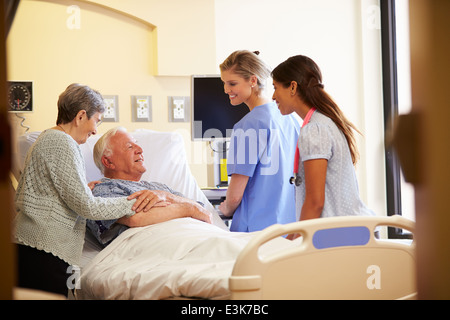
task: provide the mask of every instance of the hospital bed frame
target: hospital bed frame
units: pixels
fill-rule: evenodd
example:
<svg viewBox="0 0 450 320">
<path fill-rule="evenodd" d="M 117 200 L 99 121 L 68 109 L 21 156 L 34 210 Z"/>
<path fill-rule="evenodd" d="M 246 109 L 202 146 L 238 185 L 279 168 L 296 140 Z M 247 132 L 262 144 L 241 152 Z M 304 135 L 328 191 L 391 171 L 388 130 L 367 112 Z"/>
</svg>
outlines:
<svg viewBox="0 0 450 320">
<path fill-rule="evenodd" d="M 342 217 L 324 218 L 283 225 L 274 225 L 258 233 L 244 248 L 237 257 L 229 282 L 229 289 L 231 293 L 231 299 L 407 299 L 416 297 L 415 260 L 415 242 L 407 240 L 378 240 L 374 235 L 375 230 L 382 226 L 393 226 L 414 232 L 414 222 L 398 216 L 388 217 L 352 217 Z M 170 133 L 161 133 L 149 131 L 137 131 L 137 134 L 148 134 L 142 141 L 146 142 L 152 139 L 152 145 L 147 147 L 150 152 L 154 143 L 158 143 L 158 150 L 164 146 L 168 148 L 164 153 L 169 159 L 183 156 L 184 161 L 178 160 L 180 171 L 164 183 L 184 186 L 183 192 L 193 198 L 203 196 L 189 170 L 183 153 L 184 147 L 182 140 Z M 295 244 L 282 250 L 273 250 L 271 254 L 261 255 L 261 248 L 273 239 L 292 233 L 299 233 L 303 236 L 291 243 Z M 27 151 L 38 135 L 37 131 L 21 137 L 19 145 L 19 167 L 20 169 Z M 90 153 L 95 140 L 83 145 L 87 164 L 89 181 L 95 180 L 97 176 L 91 174 L 89 168 L 94 166 Z M 172 163 L 165 159 L 148 166 L 161 168 Z M 147 179 L 157 181 L 167 178 L 163 175 Z M 161 169 L 151 171 L 156 174 L 160 171 L 170 171 Z M 146 156 L 148 162 L 152 156 L 151 152 Z"/>
<path fill-rule="evenodd" d="M 352 216 L 315 219 L 284 225 L 275 225 L 268 228 L 249 242 L 237 259 L 229 283 L 232 299 L 406 299 L 414 298 L 416 293 L 415 280 L 415 243 L 408 241 L 378 240 L 374 235 L 375 229 L 380 226 L 387 225 L 406 229 L 414 233 L 414 222 L 398 216 L 388 217 L 358 217 Z M 260 247 L 271 239 L 291 233 L 298 233 L 302 235 L 301 245 L 266 257 L 261 257 L 258 253 Z"/>
</svg>

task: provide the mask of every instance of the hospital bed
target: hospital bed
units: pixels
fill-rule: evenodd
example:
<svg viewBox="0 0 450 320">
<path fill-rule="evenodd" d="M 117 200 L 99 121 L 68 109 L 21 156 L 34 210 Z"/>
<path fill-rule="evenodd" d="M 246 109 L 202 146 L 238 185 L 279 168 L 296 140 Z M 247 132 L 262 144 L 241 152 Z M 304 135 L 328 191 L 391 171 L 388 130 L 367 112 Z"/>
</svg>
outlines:
<svg viewBox="0 0 450 320">
<path fill-rule="evenodd" d="M 415 297 L 415 241 L 380 240 L 374 236 L 374 231 L 381 226 L 392 226 L 414 232 L 414 223 L 401 217 L 347 217 L 325 218 L 283 225 L 274 225 L 262 231 L 253 233 L 238 233 L 230 232 L 198 186 L 189 169 L 183 139 L 178 133 L 168 133 L 141 129 L 131 132 L 143 149 L 147 171 L 141 179 L 161 182 L 190 198 L 202 202 L 213 215 L 213 223 L 209 224 L 188 218 L 177 219 L 151 226 L 128 229 L 103 250 L 87 232 L 80 266 L 81 274 L 76 284 L 75 299 L 175 299 L 179 298 L 200 299 L 402 299 Z M 93 136 L 81 147 L 85 158 L 87 181 L 100 180 L 101 174 L 92 161 L 92 149 L 99 136 Z M 40 133 L 32 132 L 18 138 L 18 166 L 23 165 L 24 154 Z M 301 237 L 293 241 L 287 240 L 283 235 L 300 232 Z"/>
</svg>

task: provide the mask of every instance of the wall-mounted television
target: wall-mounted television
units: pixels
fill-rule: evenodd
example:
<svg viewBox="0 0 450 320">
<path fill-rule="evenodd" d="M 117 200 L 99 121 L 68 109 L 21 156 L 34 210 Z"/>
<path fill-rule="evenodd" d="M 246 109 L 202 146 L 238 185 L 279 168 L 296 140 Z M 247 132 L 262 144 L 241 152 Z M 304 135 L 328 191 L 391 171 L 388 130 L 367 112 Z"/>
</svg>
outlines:
<svg viewBox="0 0 450 320">
<path fill-rule="evenodd" d="M 211 141 L 217 139 L 225 139 L 230 138 L 233 126 L 249 112 L 248 107 L 244 104 L 237 106 L 231 105 L 228 95 L 224 93 L 224 87 L 221 79 L 219 75 L 193 75 L 191 81 L 191 103 L 192 109 L 191 118 L 192 140 L 198 140 Z"/>
</svg>

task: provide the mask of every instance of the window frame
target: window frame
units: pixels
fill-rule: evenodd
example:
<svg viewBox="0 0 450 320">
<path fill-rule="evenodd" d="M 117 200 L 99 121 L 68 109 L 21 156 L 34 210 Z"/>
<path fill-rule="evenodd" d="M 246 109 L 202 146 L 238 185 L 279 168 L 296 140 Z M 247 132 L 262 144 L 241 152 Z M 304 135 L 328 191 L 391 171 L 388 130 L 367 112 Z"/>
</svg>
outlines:
<svg viewBox="0 0 450 320">
<path fill-rule="evenodd" d="M 399 113 L 398 92 L 397 61 L 396 20 L 395 13 L 395 0 L 380 0 L 382 66 L 383 88 L 384 121 L 385 129 L 393 129 L 394 122 Z M 393 147 L 385 145 L 385 152 L 386 178 L 387 216 L 398 215 L 402 215 L 401 186 L 401 167 L 397 156 Z M 401 228 L 388 227 L 388 238 L 403 239 L 410 239 L 413 235 L 404 232 Z"/>
</svg>

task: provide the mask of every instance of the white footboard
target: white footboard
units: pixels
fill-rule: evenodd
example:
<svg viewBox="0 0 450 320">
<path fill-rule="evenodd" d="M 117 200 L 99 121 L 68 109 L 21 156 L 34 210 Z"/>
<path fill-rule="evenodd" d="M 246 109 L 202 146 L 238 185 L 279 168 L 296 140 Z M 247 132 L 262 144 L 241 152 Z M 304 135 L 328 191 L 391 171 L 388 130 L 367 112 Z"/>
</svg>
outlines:
<svg viewBox="0 0 450 320">
<path fill-rule="evenodd" d="M 414 222 L 398 216 L 393 217 L 341 217 L 317 219 L 285 225 L 275 225 L 264 230 L 247 245 L 238 257 L 229 281 L 232 299 L 397 299 L 411 296 L 416 292 L 415 277 L 415 243 L 375 239 L 374 232 L 377 226 L 394 226 L 414 232 Z M 262 257 L 258 252 L 262 245 L 274 238 L 297 232 L 302 235 L 301 240 L 297 240 L 298 246 Z"/>
</svg>

